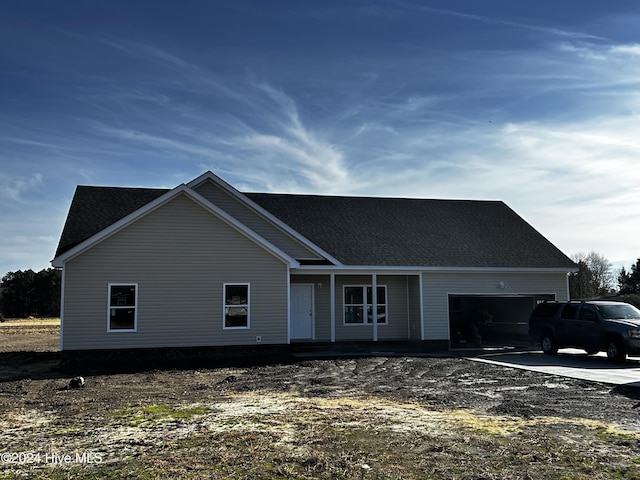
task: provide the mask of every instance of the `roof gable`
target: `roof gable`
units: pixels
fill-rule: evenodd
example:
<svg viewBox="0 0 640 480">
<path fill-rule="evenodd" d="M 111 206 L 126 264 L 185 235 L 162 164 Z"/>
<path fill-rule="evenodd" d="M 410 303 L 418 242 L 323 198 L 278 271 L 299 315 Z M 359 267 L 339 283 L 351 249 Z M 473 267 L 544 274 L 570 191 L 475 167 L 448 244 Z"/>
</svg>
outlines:
<svg viewBox="0 0 640 480">
<path fill-rule="evenodd" d="M 299 266 L 298 262 L 236 220 L 201 196 L 184 185 L 181 185 L 172 190 L 166 191 L 141 207 L 122 217 L 113 223 L 89 236 L 79 240 L 79 237 L 72 242 L 75 246 L 59 249 L 52 263 L 56 267 L 60 267 L 68 260 L 81 253 L 95 244 L 112 235 L 179 195 L 185 195 L 216 216 L 261 246 L 274 255 L 293 267 Z M 144 198 L 145 193 L 141 194 L 140 189 L 130 189 L 129 195 L 123 195 L 129 198 L 139 195 Z M 80 212 L 86 214 L 92 210 L 97 211 L 107 208 L 109 204 L 102 205 L 102 209 L 90 209 L 86 211 L 80 208 Z M 69 222 L 73 225 L 82 225 L 81 219 L 76 218 Z M 79 198 L 73 197 L 80 203 L 87 192 L 82 192 Z M 122 205 L 118 212 L 121 213 L 129 209 Z M 131 205 L 138 203 L 137 199 L 131 201 Z M 103 195 L 108 192 L 101 192 Z"/>
</svg>

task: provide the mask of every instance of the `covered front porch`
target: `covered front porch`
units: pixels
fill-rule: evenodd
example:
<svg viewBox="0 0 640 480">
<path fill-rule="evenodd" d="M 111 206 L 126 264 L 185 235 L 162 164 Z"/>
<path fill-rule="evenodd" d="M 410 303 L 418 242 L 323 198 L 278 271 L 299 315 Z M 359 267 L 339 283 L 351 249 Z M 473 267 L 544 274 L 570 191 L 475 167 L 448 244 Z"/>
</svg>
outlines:
<svg viewBox="0 0 640 480">
<path fill-rule="evenodd" d="M 291 274 L 290 292 L 289 337 L 291 343 L 317 343 L 399 341 L 424 341 L 422 289 L 422 276 L 420 272 L 407 274 L 391 272 L 357 272 L 344 274 L 307 272 Z"/>
</svg>

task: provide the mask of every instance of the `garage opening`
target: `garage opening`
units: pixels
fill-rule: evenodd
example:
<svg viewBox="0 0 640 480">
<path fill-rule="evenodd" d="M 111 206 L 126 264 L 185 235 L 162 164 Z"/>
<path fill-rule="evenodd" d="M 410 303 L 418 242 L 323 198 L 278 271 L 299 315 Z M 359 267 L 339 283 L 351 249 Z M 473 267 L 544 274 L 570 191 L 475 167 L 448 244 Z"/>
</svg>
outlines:
<svg viewBox="0 0 640 480">
<path fill-rule="evenodd" d="M 530 340 L 528 334 L 528 320 L 531 312 L 537 303 L 547 300 L 554 300 L 556 295 L 550 294 L 530 295 L 503 295 L 499 296 L 481 295 L 449 295 L 449 315 L 451 348 L 513 346 L 520 347 L 530 345 Z"/>
</svg>

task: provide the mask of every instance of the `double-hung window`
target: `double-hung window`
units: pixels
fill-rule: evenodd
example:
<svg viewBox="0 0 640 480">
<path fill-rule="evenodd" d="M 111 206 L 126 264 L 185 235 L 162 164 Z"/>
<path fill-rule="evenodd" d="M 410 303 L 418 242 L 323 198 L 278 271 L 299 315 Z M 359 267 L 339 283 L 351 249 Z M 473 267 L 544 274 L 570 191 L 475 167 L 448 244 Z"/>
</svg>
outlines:
<svg viewBox="0 0 640 480">
<path fill-rule="evenodd" d="M 224 318 L 223 329 L 230 329 L 249 328 L 250 324 L 250 284 L 225 283 L 223 291 L 224 307 Z"/>
<path fill-rule="evenodd" d="M 109 285 L 109 298 L 108 315 L 107 330 L 112 332 L 115 331 L 121 332 L 126 331 L 136 331 L 137 325 L 138 285 L 135 283 L 123 284 L 125 283 L 113 283 Z"/>
<path fill-rule="evenodd" d="M 374 316 L 372 295 L 373 291 L 372 286 L 344 286 L 344 325 L 357 325 L 372 324 Z M 387 324 L 387 318 L 386 286 L 378 285 L 376 290 L 377 294 L 377 309 L 375 317 L 378 324 Z"/>
</svg>

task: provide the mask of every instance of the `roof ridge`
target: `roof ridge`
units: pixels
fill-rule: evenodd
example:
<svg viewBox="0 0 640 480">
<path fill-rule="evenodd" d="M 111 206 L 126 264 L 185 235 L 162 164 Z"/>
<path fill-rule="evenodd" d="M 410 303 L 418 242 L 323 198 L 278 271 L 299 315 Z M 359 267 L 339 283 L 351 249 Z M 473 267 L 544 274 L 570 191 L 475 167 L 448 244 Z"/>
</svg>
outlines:
<svg viewBox="0 0 640 480">
<path fill-rule="evenodd" d="M 357 195 L 339 195 L 317 194 L 282 193 L 274 192 L 240 192 L 244 195 L 250 196 L 253 195 L 264 195 L 289 197 L 324 198 L 347 199 L 360 199 L 381 200 L 400 201 L 404 200 L 409 201 L 431 201 L 454 202 L 468 202 L 477 203 L 481 202 L 490 203 L 506 203 L 502 200 L 498 199 L 479 199 L 457 198 L 440 198 L 418 197 L 397 197 Z"/>
<path fill-rule="evenodd" d="M 407 201 L 423 201 L 446 202 L 494 203 L 504 203 L 504 201 L 499 199 L 483 199 L 461 198 L 446 198 L 424 197 L 399 197 L 385 196 L 363 195 L 337 195 L 329 194 L 307 193 L 265 192 L 239 192 L 243 195 L 251 196 L 252 195 L 260 195 L 290 197 L 328 199 L 345 199 L 368 200 Z M 173 189 L 162 187 L 140 187 L 120 186 L 98 185 L 77 185 L 77 188 L 88 189 L 143 191 L 169 191 Z"/>
<path fill-rule="evenodd" d="M 162 190 L 167 191 L 172 190 L 172 188 L 156 187 L 135 187 L 119 186 L 97 185 L 77 185 L 76 188 L 100 189 L 111 189 L 134 190 Z"/>
</svg>

